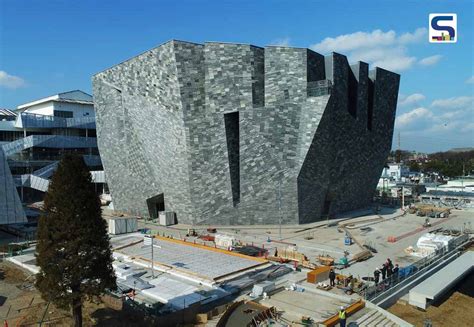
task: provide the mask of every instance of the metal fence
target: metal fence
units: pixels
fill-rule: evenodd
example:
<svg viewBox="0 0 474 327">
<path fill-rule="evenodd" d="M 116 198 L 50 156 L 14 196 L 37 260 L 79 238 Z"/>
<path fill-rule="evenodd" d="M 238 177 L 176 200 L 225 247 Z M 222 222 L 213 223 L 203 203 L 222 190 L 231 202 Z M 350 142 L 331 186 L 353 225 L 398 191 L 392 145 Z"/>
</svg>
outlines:
<svg viewBox="0 0 474 327">
<path fill-rule="evenodd" d="M 465 234 L 454 239 L 449 242 L 447 247 L 445 247 L 425 257 L 406 267 L 400 268 L 400 269 L 397 275 L 393 275 L 381 281 L 376 285 L 368 287 L 364 290 L 362 295 L 365 299 L 370 301 L 379 297 L 387 297 L 400 289 L 403 283 L 414 279 L 420 275 L 436 262 L 442 259 L 448 255 L 453 254 L 457 251 L 460 246 L 468 241 L 469 235 Z"/>
</svg>

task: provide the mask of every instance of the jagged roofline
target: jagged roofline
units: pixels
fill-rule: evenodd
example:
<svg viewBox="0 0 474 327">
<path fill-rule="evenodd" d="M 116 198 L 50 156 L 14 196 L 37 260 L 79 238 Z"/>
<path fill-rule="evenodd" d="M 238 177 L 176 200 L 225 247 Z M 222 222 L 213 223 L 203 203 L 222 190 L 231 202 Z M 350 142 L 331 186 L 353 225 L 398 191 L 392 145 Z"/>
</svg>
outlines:
<svg viewBox="0 0 474 327">
<path fill-rule="evenodd" d="M 115 67 L 132 60 L 136 58 L 151 52 L 161 47 L 170 43 L 176 43 L 174 42 L 196 45 L 200 46 L 204 46 L 207 44 L 213 44 L 236 45 L 242 45 L 260 49 L 271 48 L 279 48 L 298 49 L 310 51 L 316 54 L 321 55 L 325 57 L 329 57 L 335 55 L 339 55 L 347 58 L 346 56 L 337 52 L 333 51 L 328 54 L 324 55 L 317 52 L 309 48 L 289 46 L 268 45 L 264 47 L 262 47 L 247 43 L 226 42 L 220 41 L 208 41 L 201 43 L 194 42 L 175 39 L 172 39 L 165 42 L 161 43 L 154 47 L 139 54 L 124 60 L 118 63 L 100 71 L 92 75 L 94 77 L 98 75 Z M 376 70 L 378 69 L 398 75 L 397 73 L 390 71 L 380 67 L 376 66 L 369 70 L 369 76 L 376 76 Z M 360 63 L 364 63 L 370 66 L 369 64 L 363 61 L 359 61 L 352 63 L 348 62 L 350 66 L 359 64 Z"/>
<path fill-rule="evenodd" d="M 99 121 L 98 130 L 103 126 L 104 168 L 106 156 L 117 161 L 117 150 L 124 146 L 119 140 L 125 135 L 120 129 L 123 120 L 114 119 L 116 115 L 125 118 L 137 111 L 149 120 L 130 123 L 135 139 L 129 142 L 153 167 L 143 168 L 141 164 L 128 163 L 127 151 L 121 151 L 123 165 L 110 166 L 111 175 L 116 175 L 116 206 L 122 210 L 138 210 L 145 215 L 150 214 L 147 199 L 162 192 L 167 210 L 175 211 L 180 220 L 200 224 L 208 222 L 266 224 L 271 224 L 278 215 L 271 185 L 261 185 L 258 178 L 269 170 L 268 181 L 277 181 L 278 176 L 271 172 L 291 165 L 291 170 L 302 175 L 301 180 L 286 176 L 282 183 L 291 183 L 291 190 L 284 193 L 289 205 L 285 210 L 285 223 L 299 223 L 319 220 L 324 209 L 325 193 L 355 189 L 350 198 L 358 205 L 365 205 L 371 196 L 370 188 L 364 184 L 364 189 L 359 188 L 369 176 L 375 176 L 391 138 L 393 124 L 390 111 L 394 110 L 398 90 L 397 75 L 377 69 L 378 83 L 362 83 L 355 93 L 346 92 L 358 82 L 353 77 L 368 81 L 368 63 L 359 63 L 352 66 L 353 76 L 346 56 L 334 53 L 326 57 L 306 48 L 269 46 L 262 49 L 251 45 L 217 42 L 195 43 L 172 40 L 160 48 L 149 51 L 120 66 L 104 72 L 93 80 L 104 119 Z M 329 97 L 308 101 L 304 99 L 315 95 L 304 92 L 309 82 L 331 78 L 334 95 L 329 106 L 324 102 Z M 346 183 L 334 180 L 332 176 L 345 176 L 348 170 L 340 168 L 369 161 L 370 172 L 354 174 L 354 183 Z M 108 80 L 126 87 L 127 112 L 122 114 L 120 96 L 110 88 L 100 86 Z M 349 208 L 348 203 L 330 194 L 334 213 Z M 259 79 L 251 93 L 247 83 L 235 83 L 228 75 L 248 80 Z M 287 94 L 300 96 L 294 106 L 286 106 Z M 282 149 L 283 158 L 276 158 L 269 144 Z M 264 111 L 267 115 L 253 115 L 260 106 L 278 108 Z M 380 133 L 369 133 L 372 128 L 377 131 L 379 117 L 385 122 Z M 166 119 L 166 129 L 154 131 L 156 125 Z M 309 126 L 300 124 L 307 117 L 317 119 Z M 169 169 L 177 174 L 152 174 Z M 335 148 L 344 150 L 343 156 L 337 157 Z M 165 156 L 169 150 L 176 152 L 176 157 Z M 364 118 L 372 116 L 370 129 Z M 153 187 L 144 188 L 141 183 L 154 183 Z M 148 93 L 137 92 L 143 87 L 151 89 Z M 357 113 L 357 122 L 346 112 Z M 307 163 L 303 171 L 299 167 L 301 160 Z M 265 137 L 255 139 L 254 133 L 262 133 Z M 284 78 L 286 72 L 299 78 Z M 187 116 L 182 115 L 188 104 L 190 109 Z M 182 84 L 186 88 L 185 92 L 176 91 Z M 306 155 L 308 147 L 313 149 L 311 157 Z M 144 126 L 134 129 L 134 125 L 142 122 Z M 312 131 L 320 133 L 324 137 L 315 137 Z M 214 74 L 228 69 L 229 74 Z M 162 83 L 163 87 L 155 87 L 155 81 Z M 272 75 L 272 70 L 279 70 L 281 74 Z M 280 126 L 280 121 L 287 119 L 287 124 Z M 182 103 L 181 109 L 175 106 L 176 102 Z M 286 135 L 292 137 L 287 146 Z M 366 157 L 365 151 L 375 154 Z M 351 160 L 360 155 L 362 160 Z M 378 109 L 381 115 L 372 115 Z M 329 190 L 328 183 L 335 186 Z M 345 164 L 339 165 L 341 159 Z"/>
</svg>

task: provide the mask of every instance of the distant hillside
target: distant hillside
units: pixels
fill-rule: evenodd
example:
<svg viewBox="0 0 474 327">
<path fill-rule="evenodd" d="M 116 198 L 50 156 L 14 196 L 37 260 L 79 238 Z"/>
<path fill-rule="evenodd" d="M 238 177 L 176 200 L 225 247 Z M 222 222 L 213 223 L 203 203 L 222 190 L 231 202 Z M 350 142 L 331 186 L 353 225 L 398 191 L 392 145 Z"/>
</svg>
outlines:
<svg viewBox="0 0 474 327">
<path fill-rule="evenodd" d="M 441 173 L 446 176 L 453 177 L 471 174 L 473 174 L 474 170 L 474 149 L 463 151 L 454 151 L 440 152 L 429 154 L 428 157 L 429 161 L 425 163 L 420 167 L 422 171 L 436 171 Z"/>
<path fill-rule="evenodd" d="M 464 148 L 454 148 L 447 151 L 448 152 L 465 152 L 474 151 L 474 148 L 472 147 L 468 147 Z"/>
<path fill-rule="evenodd" d="M 474 175 L 474 148 L 455 148 L 445 152 L 439 152 L 428 154 L 426 159 L 419 160 L 413 158 L 411 151 L 401 150 L 392 151 L 387 159 L 387 162 L 397 162 L 401 161 L 409 165 L 410 171 L 432 172 L 436 172 L 440 173 L 444 176 L 451 177 L 455 177 L 465 175 Z"/>
</svg>

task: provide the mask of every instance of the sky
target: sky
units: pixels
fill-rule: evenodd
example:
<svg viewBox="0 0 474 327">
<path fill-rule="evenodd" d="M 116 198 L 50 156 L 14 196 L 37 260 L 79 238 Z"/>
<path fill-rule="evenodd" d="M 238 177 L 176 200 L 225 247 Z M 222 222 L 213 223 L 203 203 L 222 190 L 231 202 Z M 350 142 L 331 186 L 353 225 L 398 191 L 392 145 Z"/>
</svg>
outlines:
<svg viewBox="0 0 474 327">
<path fill-rule="evenodd" d="M 474 4 L 473 0 L 425 1 L 382 0 L 374 1 L 309 1 L 288 0 L 194 1 L 190 0 L 160 1 L 85 0 L 68 1 L 0 0 L 0 108 L 14 109 L 20 104 L 61 92 L 78 89 L 91 93 L 91 79 L 92 75 L 171 39 L 176 39 L 201 43 L 209 41 L 237 42 L 258 45 L 283 45 L 310 48 L 325 55 L 333 51 L 347 55 L 350 62 L 360 60 L 401 74 L 401 80 L 394 136 L 393 149 L 397 149 L 399 136 L 401 149 L 429 152 L 444 151 L 454 147 L 474 147 L 474 61 L 473 34 Z M 428 42 L 428 18 L 430 13 L 457 13 L 458 41 L 451 44 L 432 44 Z"/>
</svg>

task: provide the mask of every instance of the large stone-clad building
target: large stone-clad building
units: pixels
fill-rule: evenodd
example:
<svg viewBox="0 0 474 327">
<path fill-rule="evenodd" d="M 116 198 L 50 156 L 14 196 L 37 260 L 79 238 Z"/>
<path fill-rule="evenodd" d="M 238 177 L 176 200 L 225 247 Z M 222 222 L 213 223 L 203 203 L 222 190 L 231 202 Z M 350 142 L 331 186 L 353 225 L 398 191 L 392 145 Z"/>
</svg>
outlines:
<svg viewBox="0 0 474 327">
<path fill-rule="evenodd" d="M 400 75 L 379 68 L 369 71 L 366 62 L 349 65 L 346 56 L 335 53 L 325 56 L 305 48 L 269 47 L 262 48 L 250 45 L 209 42 L 205 45 L 173 40 L 95 75 L 93 83 L 97 123 L 98 144 L 115 209 L 152 217 L 162 210 L 175 212 L 179 222 L 201 224 L 264 224 L 313 222 L 335 214 L 369 205 L 391 146 Z"/>
</svg>

